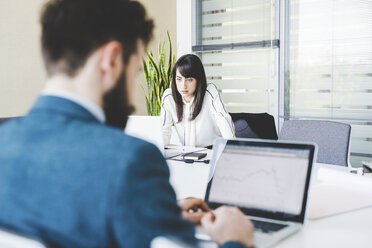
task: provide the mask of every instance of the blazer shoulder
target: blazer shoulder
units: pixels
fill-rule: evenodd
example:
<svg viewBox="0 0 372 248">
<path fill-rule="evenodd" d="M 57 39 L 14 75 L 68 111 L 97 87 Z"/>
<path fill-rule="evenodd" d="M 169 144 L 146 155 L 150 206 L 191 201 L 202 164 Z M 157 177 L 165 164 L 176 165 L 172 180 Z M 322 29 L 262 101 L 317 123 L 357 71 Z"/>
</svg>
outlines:
<svg viewBox="0 0 372 248">
<path fill-rule="evenodd" d="M 172 95 L 172 91 L 171 88 L 168 88 L 164 91 L 163 96 L 164 96 L 168 94 Z"/>
<path fill-rule="evenodd" d="M 162 107 L 162 108 L 166 107 L 167 108 L 166 106 L 173 106 L 174 102 L 173 99 L 172 92 L 171 88 L 169 88 L 165 90 L 162 97 L 162 103 L 161 101 Z"/>
<path fill-rule="evenodd" d="M 162 102 L 169 100 L 173 99 L 172 98 L 172 92 L 171 88 L 169 88 L 165 90 L 162 97 Z"/>
<path fill-rule="evenodd" d="M 219 93 L 219 91 L 216 85 L 212 83 L 209 83 L 207 84 L 206 95 L 211 97 L 213 100 Z"/>
</svg>

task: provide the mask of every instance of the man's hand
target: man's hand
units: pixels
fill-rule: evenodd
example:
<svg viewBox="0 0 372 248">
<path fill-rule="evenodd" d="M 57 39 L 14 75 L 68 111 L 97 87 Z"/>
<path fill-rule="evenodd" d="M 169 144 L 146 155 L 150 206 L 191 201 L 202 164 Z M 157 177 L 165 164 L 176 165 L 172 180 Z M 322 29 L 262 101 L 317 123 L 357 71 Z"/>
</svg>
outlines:
<svg viewBox="0 0 372 248">
<path fill-rule="evenodd" d="M 217 209 L 213 212 L 208 213 L 202 218 L 201 223 L 213 240 L 220 245 L 228 241 L 236 241 L 244 244 L 249 247 L 252 247 L 254 243 L 254 236 L 253 238 L 254 227 L 251 221 L 236 207 L 232 207 L 222 206 Z"/>
<path fill-rule="evenodd" d="M 194 198 L 186 198 L 184 199 L 178 200 L 178 205 L 181 207 L 182 211 L 182 217 L 194 223 L 199 224 L 202 217 L 208 212 L 210 212 L 210 208 L 208 206 L 202 199 Z"/>
</svg>

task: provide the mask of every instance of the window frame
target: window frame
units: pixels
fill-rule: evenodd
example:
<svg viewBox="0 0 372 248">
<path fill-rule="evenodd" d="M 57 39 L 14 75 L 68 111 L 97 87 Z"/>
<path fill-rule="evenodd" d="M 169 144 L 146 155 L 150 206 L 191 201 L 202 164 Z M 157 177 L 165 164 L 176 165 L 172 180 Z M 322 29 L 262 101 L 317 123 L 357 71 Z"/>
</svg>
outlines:
<svg viewBox="0 0 372 248">
<path fill-rule="evenodd" d="M 273 0 L 275 3 L 275 45 L 278 49 L 278 62 L 277 60 L 278 69 L 277 82 L 274 87 L 274 94 L 277 98 L 273 100 L 275 105 L 276 113 L 271 113 L 274 117 L 278 135 L 285 120 L 294 119 L 306 119 L 344 121 L 348 122 L 359 121 L 363 121 L 351 118 L 337 119 L 333 119 L 329 117 L 292 116 L 290 113 L 290 102 L 288 98 L 290 97 L 289 77 L 290 73 L 290 49 L 289 45 L 290 31 L 290 1 L 282 0 Z M 177 0 L 177 57 L 187 53 L 193 53 L 211 50 L 233 49 L 235 47 L 248 47 L 267 46 L 268 41 L 254 42 L 245 42 L 238 44 L 206 45 L 196 46 L 198 37 L 197 30 L 197 16 L 198 11 L 197 0 Z M 350 151 L 350 156 L 359 156 Z M 372 157 L 372 154 L 365 158 L 368 160 Z M 364 121 L 367 122 L 372 122 L 372 118 Z"/>
</svg>

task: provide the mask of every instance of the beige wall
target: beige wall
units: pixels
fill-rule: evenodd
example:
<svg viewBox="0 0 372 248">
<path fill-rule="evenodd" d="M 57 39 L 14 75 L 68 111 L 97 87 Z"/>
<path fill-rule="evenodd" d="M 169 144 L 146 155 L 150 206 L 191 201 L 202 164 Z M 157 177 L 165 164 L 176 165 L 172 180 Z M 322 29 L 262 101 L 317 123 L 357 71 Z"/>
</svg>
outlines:
<svg viewBox="0 0 372 248">
<path fill-rule="evenodd" d="M 40 53 L 39 41 L 40 31 L 38 20 L 41 6 L 44 0 L 13 0 L 9 1 L 0 1 L 0 108 L 0 117 L 11 116 L 16 116 L 25 114 L 34 101 L 45 82 L 45 75 Z M 160 36 L 163 40 L 166 38 L 166 30 L 169 30 L 174 42 L 176 39 L 176 0 L 140 0 L 145 6 L 150 16 L 154 18 L 156 26 L 154 36 L 154 40 L 149 48 L 155 53 Z M 142 72 L 138 78 L 135 93 L 135 99 L 136 113 L 141 115 L 146 114 L 146 107 L 144 94 L 139 84 L 145 85 L 145 80 Z"/>
<path fill-rule="evenodd" d="M 152 42 L 149 47 L 149 50 L 153 52 L 156 56 L 158 49 L 158 43 L 160 40 L 165 41 L 167 40 L 167 36 L 166 31 L 169 30 L 172 39 L 173 45 L 173 51 L 176 51 L 176 12 L 176 0 L 140 0 L 141 3 L 143 3 L 147 10 L 149 15 L 155 20 L 155 25 L 154 38 Z M 140 115 L 147 115 L 146 104 L 144 94 L 142 89 L 140 86 L 141 84 L 146 87 L 146 82 L 142 72 L 137 81 L 137 85 L 135 93 L 136 103 L 136 110 L 137 110 L 135 114 Z"/>
<path fill-rule="evenodd" d="M 0 96 L 0 117 L 5 116 L 12 116 L 23 115 L 33 102 L 43 85 L 45 80 L 45 76 L 40 54 L 39 41 L 40 31 L 38 23 L 38 16 L 43 0 L 34 0 L 30 1 L 20 0 L 13 0 L 9 1 L 0 1 Z"/>
</svg>

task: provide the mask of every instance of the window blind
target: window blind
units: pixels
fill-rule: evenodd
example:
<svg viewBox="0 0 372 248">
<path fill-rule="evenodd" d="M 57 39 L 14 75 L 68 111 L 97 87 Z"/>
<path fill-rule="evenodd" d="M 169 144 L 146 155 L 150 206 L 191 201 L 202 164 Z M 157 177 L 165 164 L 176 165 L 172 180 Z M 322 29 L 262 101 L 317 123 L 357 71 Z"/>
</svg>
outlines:
<svg viewBox="0 0 372 248">
<path fill-rule="evenodd" d="M 360 166 L 361 160 L 372 160 L 372 1 L 354 0 L 290 0 L 289 41 L 289 69 L 287 74 L 285 87 L 286 97 L 284 119 L 323 119 L 344 122 L 352 125 L 351 157 L 351 165 Z"/>
<path fill-rule="evenodd" d="M 249 1 L 243 0 L 197 0 L 197 20 L 196 43 L 193 47 L 193 51 L 199 55 L 204 65 L 208 82 L 216 84 L 221 92 L 221 96 L 229 112 L 268 112 L 273 114 L 276 109 L 276 97 L 275 88 L 278 78 L 278 49 L 279 43 L 276 38 L 275 17 L 276 19 L 275 0 L 253 0 Z"/>
</svg>

